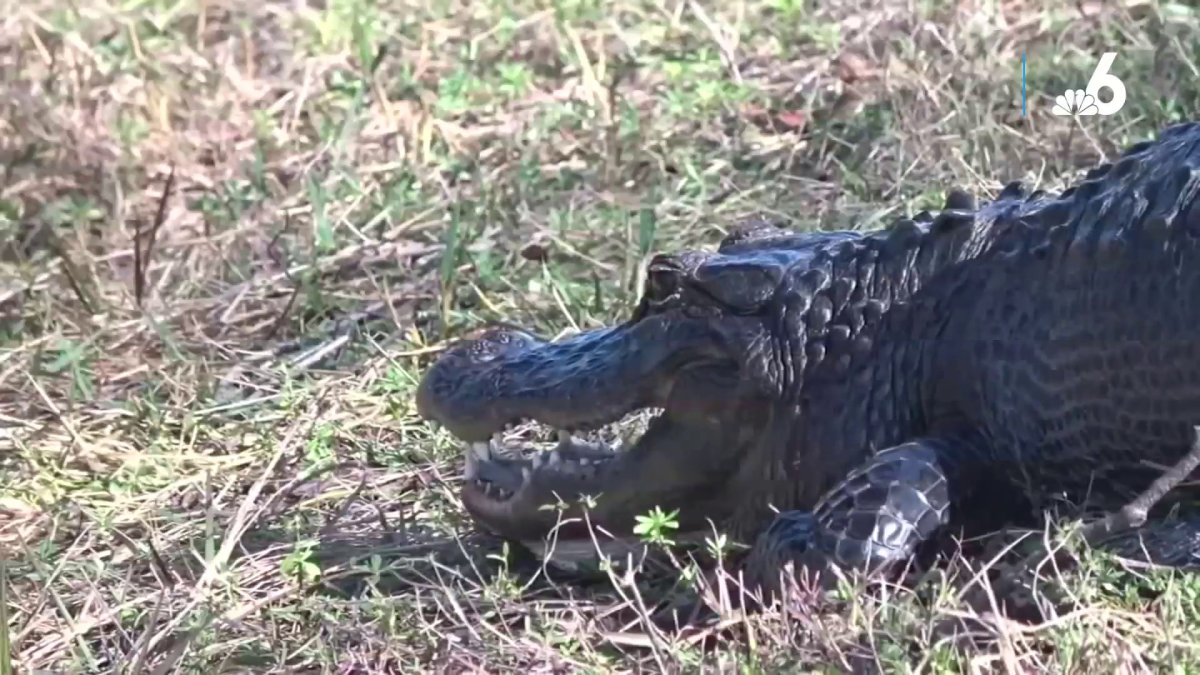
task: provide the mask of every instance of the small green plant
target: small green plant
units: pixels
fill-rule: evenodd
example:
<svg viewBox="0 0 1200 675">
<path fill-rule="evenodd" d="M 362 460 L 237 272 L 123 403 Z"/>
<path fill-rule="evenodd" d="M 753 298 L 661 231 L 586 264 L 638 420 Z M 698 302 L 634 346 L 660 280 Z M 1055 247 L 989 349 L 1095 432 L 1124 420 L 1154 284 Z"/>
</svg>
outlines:
<svg viewBox="0 0 1200 675">
<path fill-rule="evenodd" d="M 638 535 L 648 543 L 667 546 L 672 546 L 675 542 L 666 535 L 668 530 L 677 530 L 679 526 L 678 517 L 680 510 L 676 509 L 667 514 L 661 508 L 656 506 L 647 514 L 634 517 L 637 523 L 634 528 L 634 533 Z"/>
<path fill-rule="evenodd" d="M 312 583 L 321 577 L 322 571 L 319 565 L 313 559 L 313 549 L 316 543 L 309 541 L 297 543 L 293 550 L 281 561 L 281 571 L 285 576 L 303 584 Z"/>
<path fill-rule="evenodd" d="M 510 570 L 512 554 L 509 544 L 505 542 L 501 546 L 499 553 L 492 553 L 486 556 L 497 564 L 497 569 L 487 585 L 484 589 L 485 593 L 493 602 L 503 600 L 513 600 L 519 597 L 521 592 L 521 583 Z"/>
<path fill-rule="evenodd" d="M 497 72 L 500 78 L 499 91 L 508 97 L 515 98 L 526 94 L 532 85 L 532 73 L 526 65 L 521 63 L 502 63 L 497 65 Z"/>
<path fill-rule="evenodd" d="M 323 423 L 317 426 L 305 446 L 305 457 L 308 462 L 315 464 L 333 459 L 334 454 L 334 447 L 336 443 L 337 429 L 333 424 Z"/>
<path fill-rule="evenodd" d="M 64 374 L 70 377 L 72 385 L 71 391 L 74 399 L 90 400 L 95 394 L 91 364 L 93 356 L 91 346 L 85 342 L 78 342 L 71 340 L 62 340 L 59 344 L 59 351 L 57 356 L 49 363 L 42 367 L 43 371 L 50 374 Z"/>
<path fill-rule="evenodd" d="M 484 88 L 483 83 L 465 67 L 461 67 L 440 82 L 437 103 L 437 109 L 442 115 L 451 116 L 458 115 L 471 109 L 474 96 Z"/>
</svg>

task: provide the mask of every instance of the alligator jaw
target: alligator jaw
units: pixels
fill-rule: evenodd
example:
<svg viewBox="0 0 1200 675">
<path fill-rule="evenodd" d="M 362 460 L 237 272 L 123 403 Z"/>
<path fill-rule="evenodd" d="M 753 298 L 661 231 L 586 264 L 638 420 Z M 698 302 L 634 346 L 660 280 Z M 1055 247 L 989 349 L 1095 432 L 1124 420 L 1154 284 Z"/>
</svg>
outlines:
<svg viewBox="0 0 1200 675">
<path fill-rule="evenodd" d="M 735 369 L 710 322 L 682 317 L 653 316 L 621 325 L 584 332 L 556 342 L 546 342 L 529 333 L 511 328 L 492 329 L 447 351 L 423 377 L 415 397 L 421 416 L 443 423 L 456 437 L 466 441 L 485 441 L 508 426 L 530 418 L 555 429 L 588 430 L 604 426 L 636 410 L 662 404 L 671 391 L 675 374 L 681 369 L 720 361 Z"/>
<path fill-rule="evenodd" d="M 467 471 L 461 495 L 466 509 L 480 525 L 508 539 L 530 544 L 552 533 L 560 540 L 585 540 L 601 529 L 619 538 L 629 534 L 636 517 L 657 506 L 667 510 L 682 508 L 680 535 L 688 528 L 706 527 L 704 516 L 717 515 L 725 502 L 719 497 L 739 459 L 738 430 L 748 428 L 739 401 L 739 362 L 727 343 L 729 335 L 714 330 L 712 321 L 676 315 L 670 317 L 642 316 L 631 322 L 549 342 L 515 329 L 494 329 L 448 350 L 426 374 L 417 391 L 417 405 L 422 416 L 440 422 L 464 444 Z M 504 429 L 526 420 L 558 431 L 558 447 L 525 460 L 514 454 Z M 616 425 L 632 414 L 651 414 L 650 424 L 627 451 L 575 437 L 574 432 Z M 589 496 L 586 520 L 580 503 Z"/>
<path fill-rule="evenodd" d="M 645 394 L 603 372 L 603 363 L 617 358 L 613 354 L 621 351 L 625 341 L 616 329 L 582 334 L 559 343 L 548 343 L 530 334 L 509 329 L 490 330 L 477 338 L 451 349 L 434 365 L 422 380 L 417 393 L 418 410 L 423 417 L 441 422 L 458 438 L 468 441 L 486 441 L 497 432 L 530 418 L 557 428 L 585 428 L 601 424 L 631 410 Z M 603 404 L 581 409 L 576 401 L 590 384 L 594 388 L 602 385 L 607 395 L 596 398 Z M 624 373 L 627 380 L 633 373 Z M 572 385 L 576 391 L 565 390 Z"/>
<path fill-rule="evenodd" d="M 673 534 L 685 538 L 692 531 L 707 527 L 707 517 L 721 518 L 720 506 L 731 502 L 722 496 L 743 449 L 739 444 L 744 427 L 723 423 L 719 416 L 708 414 L 702 418 L 683 415 L 669 403 L 665 410 L 646 409 L 635 414 L 650 414 L 645 431 L 626 448 L 583 440 L 561 430 L 556 447 L 527 458 L 514 457 L 514 444 L 499 440 L 464 442 L 466 473 L 461 495 L 466 510 L 485 528 L 538 552 L 549 536 L 556 564 L 573 563 L 562 556 L 594 556 L 596 543 L 605 551 L 625 549 L 636 517 L 657 506 L 668 512 L 680 508 L 680 529 Z M 683 382 L 696 390 L 694 379 L 685 375 Z M 622 418 L 613 427 L 625 428 Z"/>
<path fill-rule="evenodd" d="M 581 495 L 590 494 L 595 495 L 602 491 L 607 476 L 620 460 L 623 454 L 611 445 L 584 441 L 565 431 L 558 431 L 558 444 L 551 450 L 536 453 L 530 458 L 519 457 L 511 445 L 505 445 L 497 438 L 487 441 L 464 442 L 465 470 L 462 496 L 466 507 L 478 520 L 499 530 L 513 529 L 513 535 L 526 540 L 528 536 L 540 537 L 551 524 L 536 514 L 541 502 L 570 501 Z M 554 515 L 545 511 L 544 516 Z"/>
<path fill-rule="evenodd" d="M 608 444 L 588 442 L 577 438 L 565 431 L 558 431 L 558 445 L 550 451 L 537 454 L 531 459 L 522 459 L 507 457 L 499 451 L 497 440 L 464 442 L 466 462 L 465 479 L 481 489 L 484 493 L 501 501 L 506 500 L 531 481 L 533 472 L 542 472 L 548 474 L 558 474 L 560 480 L 594 482 L 598 471 L 610 461 L 619 456 L 617 450 Z"/>
</svg>

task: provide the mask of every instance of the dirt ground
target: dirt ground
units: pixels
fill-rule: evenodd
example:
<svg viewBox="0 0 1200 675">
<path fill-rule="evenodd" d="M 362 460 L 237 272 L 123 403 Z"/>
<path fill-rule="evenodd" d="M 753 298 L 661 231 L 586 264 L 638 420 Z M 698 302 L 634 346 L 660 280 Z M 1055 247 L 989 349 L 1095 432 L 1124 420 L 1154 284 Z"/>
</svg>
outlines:
<svg viewBox="0 0 1200 675">
<path fill-rule="evenodd" d="M 745 615 L 721 606 L 719 623 L 674 631 L 650 621 L 656 606 L 680 589 L 649 569 L 596 582 L 555 579 L 471 525 L 457 498 L 463 459 L 453 438 L 416 417 L 412 394 L 420 375 L 446 341 L 491 321 L 510 321 L 551 336 L 622 319 L 638 297 L 641 266 L 653 251 L 712 246 L 738 220 L 757 213 L 788 218 L 797 229 L 873 228 L 941 202 L 955 186 L 987 199 L 1011 180 L 1057 190 L 1097 163 L 1200 108 L 1200 10 L 1188 2 L 746 0 L 742 2 L 547 0 L 432 1 L 27 0 L 0 13 L 0 547 L 6 578 L 0 656 L 19 672 L 125 673 L 805 671 L 964 672 L 1189 672 L 1200 668 L 1200 581 L 1176 572 L 1132 571 L 1093 553 L 1072 569 L 1043 571 L 1061 601 L 1040 603 L 1034 620 L 988 610 L 949 581 L 881 594 L 845 589 L 818 606 Z M 1126 105 L 1112 116 L 1054 116 L 1055 96 L 1085 86 L 1104 51 L 1128 89 Z"/>
</svg>

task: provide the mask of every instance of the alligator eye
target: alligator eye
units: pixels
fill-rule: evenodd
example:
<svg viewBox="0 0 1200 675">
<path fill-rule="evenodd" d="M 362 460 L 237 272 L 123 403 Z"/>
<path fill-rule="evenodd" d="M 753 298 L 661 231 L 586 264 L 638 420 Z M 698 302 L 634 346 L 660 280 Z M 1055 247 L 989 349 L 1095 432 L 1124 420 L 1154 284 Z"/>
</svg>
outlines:
<svg viewBox="0 0 1200 675">
<path fill-rule="evenodd" d="M 676 262 L 665 256 L 660 256 L 652 260 L 648 267 L 644 291 L 645 298 L 652 301 L 660 301 L 668 299 L 677 293 L 682 285 L 682 271 Z"/>
</svg>

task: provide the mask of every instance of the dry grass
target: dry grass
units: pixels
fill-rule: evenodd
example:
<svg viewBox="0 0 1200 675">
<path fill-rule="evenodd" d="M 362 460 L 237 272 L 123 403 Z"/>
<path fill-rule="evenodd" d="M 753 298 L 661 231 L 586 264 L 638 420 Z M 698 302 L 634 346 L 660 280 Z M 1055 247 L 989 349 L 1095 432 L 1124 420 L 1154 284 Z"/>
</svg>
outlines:
<svg viewBox="0 0 1200 675">
<path fill-rule="evenodd" d="M 682 632 L 657 628 L 646 615 L 677 590 L 648 572 L 595 583 L 556 579 L 472 529 L 456 499 L 461 460 L 450 438 L 417 420 L 410 393 L 441 342 L 492 319 L 519 322 L 549 334 L 614 320 L 636 299 L 639 266 L 650 251 L 709 245 L 737 218 L 765 210 L 807 227 L 870 227 L 938 202 L 955 185 L 988 196 L 1014 178 L 1057 188 L 1082 169 L 1200 106 L 1200 13 L 1185 3 L 932 2 L 684 2 L 329 0 L 325 3 L 174 0 L 56 2 L 31 0 L 0 15 L 0 439 L 0 539 L 8 577 L 6 609 L 13 664 L 21 672 L 275 672 L 712 670 L 1136 671 L 1200 669 L 1200 583 L 1172 572 L 1131 575 L 1100 559 L 1049 577 L 1066 600 L 1024 621 L 981 610 L 962 586 L 929 581 L 915 591 L 841 592 L 825 603 L 744 618 L 727 607 L 718 626 Z M 1120 115 L 1074 121 L 1049 115 L 1051 95 L 1085 83 L 1100 52 L 1112 48 L 1130 96 Z M 1020 52 L 1029 52 L 1030 117 L 1020 119 Z"/>
</svg>

